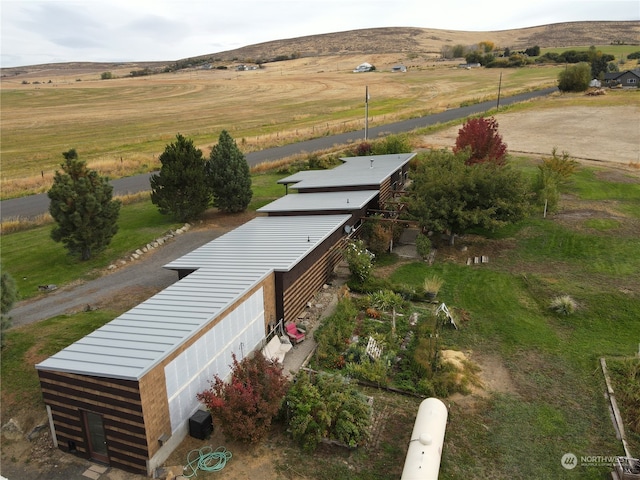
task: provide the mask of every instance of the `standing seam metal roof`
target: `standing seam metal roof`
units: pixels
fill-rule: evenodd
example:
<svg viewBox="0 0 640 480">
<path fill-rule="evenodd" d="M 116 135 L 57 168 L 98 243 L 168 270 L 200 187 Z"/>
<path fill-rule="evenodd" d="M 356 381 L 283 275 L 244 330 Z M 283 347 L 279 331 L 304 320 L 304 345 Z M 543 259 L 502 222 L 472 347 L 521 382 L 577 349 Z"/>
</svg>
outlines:
<svg viewBox="0 0 640 480">
<path fill-rule="evenodd" d="M 191 269 L 195 271 L 97 330 L 38 364 L 36 369 L 59 371 L 113 378 L 137 380 L 211 321 L 274 271 L 288 271 L 333 233 L 349 220 L 350 214 L 317 216 L 258 217 L 165 266 L 171 269 Z"/>
<path fill-rule="evenodd" d="M 403 154 L 395 154 L 351 157 L 341 158 L 345 163 L 331 170 L 306 171 L 297 173 L 280 181 L 279 183 L 294 183 L 289 187 L 295 189 L 348 187 L 361 186 L 378 186 L 386 179 L 409 162 L 417 153 L 405 153 Z"/>
</svg>

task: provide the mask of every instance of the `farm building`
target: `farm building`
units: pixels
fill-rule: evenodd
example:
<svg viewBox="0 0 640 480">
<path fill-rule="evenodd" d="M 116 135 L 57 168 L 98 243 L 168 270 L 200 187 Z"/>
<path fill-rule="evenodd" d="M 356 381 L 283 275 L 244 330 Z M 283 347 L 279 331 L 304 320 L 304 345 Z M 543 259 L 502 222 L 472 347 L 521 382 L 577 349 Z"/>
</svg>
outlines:
<svg viewBox="0 0 640 480">
<path fill-rule="evenodd" d="M 299 193 L 286 196 L 259 210 L 264 214 L 174 261 L 164 267 L 179 272 L 177 282 L 75 343 L 36 365 L 55 444 L 63 450 L 131 472 L 150 474 L 163 462 L 188 433 L 190 419 L 201 407 L 196 397 L 216 374 L 223 378 L 228 376 L 233 353 L 240 359 L 263 347 L 270 332 L 280 322 L 295 320 L 306 304 L 329 278 L 340 259 L 340 251 L 367 209 L 378 204 L 383 190 L 363 187 L 377 184 L 390 192 L 391 185 L 406 178 L 406 166 L 414 154 L 352 158 L 333 170 L 305 172 L 307 181 L 319 186 L 324 175 L 327 191 L 299 188 L 304 181 L 293 184 Z M 335 172 L 341 170 L 345 176 L 344 192 L 339 192 Z M 373 177 L 371 171 L 383 166 L 389 178 Z"/>
</svg>

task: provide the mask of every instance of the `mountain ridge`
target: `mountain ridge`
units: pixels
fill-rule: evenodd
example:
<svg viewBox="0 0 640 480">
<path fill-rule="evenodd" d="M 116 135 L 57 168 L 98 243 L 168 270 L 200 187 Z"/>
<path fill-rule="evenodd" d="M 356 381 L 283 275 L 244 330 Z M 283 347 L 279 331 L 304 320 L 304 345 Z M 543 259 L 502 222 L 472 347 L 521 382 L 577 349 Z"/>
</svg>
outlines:
<svg viewBox="0 0 640 480">
<path fill-rule="evenodd" d="M 397 53 L 438 57 L 444 46 L 474 45 L 482 41 L 491 41 L 499 48 L 522 49 L 536 45 L 542 48 L 613 44 L 618 43 L 632 45 L 640 45 L 640 20 L 624 21 L 588 21 L 566 22 L 514 29 L 491 31 L 463 31 L 444 29 L 409 27 L 382 27 L 334 32 L 284 39 L 273 40 L 245 46 L 235 49 L 166 61 L 74 62 L 55 63 L 2 68 L 3 75 L 25 73 L 32 69 L 50 69 L 72 67 L 79 69 L 118 67 L 159 67 L 188 61 L 235 62 L 248 63 L 280 57 L 306 57 L 336 55 Z"/>
</svg>

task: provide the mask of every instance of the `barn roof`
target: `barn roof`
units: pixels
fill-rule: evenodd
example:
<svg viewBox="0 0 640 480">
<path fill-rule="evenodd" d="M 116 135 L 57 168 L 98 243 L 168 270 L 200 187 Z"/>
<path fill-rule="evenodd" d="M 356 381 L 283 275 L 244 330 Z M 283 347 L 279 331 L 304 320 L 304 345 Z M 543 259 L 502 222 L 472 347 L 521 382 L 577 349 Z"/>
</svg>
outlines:
<svg viewBox="0 0 640 480">
<path fill-rule="evenodd" d="M 257 210 L 257 211 L 263 213 L 302 212 L 343 211 L 348 212 L 362 209 L 379 194 L 379 190 L 363 190 L 359 191 L 342 191 L 294 194 L 286 195 Z"/>
<path fill-rule="evenodd" d="M 36 369 L 58 371 L 113 378 L 137 380 L 211 321 L 274 271 L 288 271 L 349 219 L 350 215 L 270 217 L 258 217 L 165 266 L 174 269 L 190 269 L 195 271 L 97 330 L 38 364 Z"/>
<path fill-rule="evenodd" d="M 394 154 L 340 158 L 345 163 L 333 169 L 299 172 L 278 182 L 293 184 L 290 188 L 299 189 L 316 189 L 325 188 L 369 186 L 378 187 L 390 176 L 409 162 L 417 154 L 413 153 L 406 153 L 402 154 Z"/>
</svg>

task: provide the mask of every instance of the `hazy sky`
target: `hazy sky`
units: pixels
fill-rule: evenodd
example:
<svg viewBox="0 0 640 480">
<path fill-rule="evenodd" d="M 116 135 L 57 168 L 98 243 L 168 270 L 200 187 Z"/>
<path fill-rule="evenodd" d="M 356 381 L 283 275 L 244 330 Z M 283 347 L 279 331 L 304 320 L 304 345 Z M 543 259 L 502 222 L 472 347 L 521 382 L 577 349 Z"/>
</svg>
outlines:
<svg viewBox="0 0 640 480">
<path fill-rule="evenodd" d="M 87 0 L 0 0 L 1 38 L 1 66 L 5 67 L 57 62 L 88 61 L 96 62 L 173 60 L 228 50 L 256 43 L 300 36 L 374 27 L 413 27 L 483 31 L 502 30 L 579 20 L 640 20 L 640 0 L 510 0 L 448 0 L 433 2 L 426 0 Z"/>
</svg>

